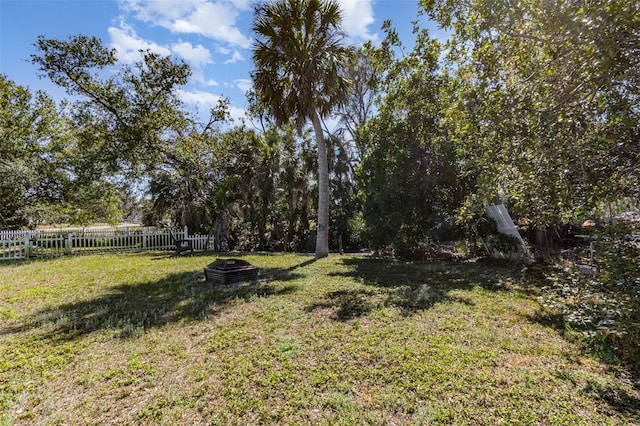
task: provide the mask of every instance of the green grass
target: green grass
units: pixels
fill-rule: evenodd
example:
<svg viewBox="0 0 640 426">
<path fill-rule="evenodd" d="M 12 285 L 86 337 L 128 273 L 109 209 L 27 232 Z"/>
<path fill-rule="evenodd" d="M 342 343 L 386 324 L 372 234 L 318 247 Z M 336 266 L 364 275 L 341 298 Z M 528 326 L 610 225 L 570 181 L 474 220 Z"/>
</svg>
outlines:
<svg viewBox="0 0 640 426">
<path fill-rule="evenodd" d="M 336 255 L 313 263 L 309 257 L 292 255 L 243 256 L 261 269 L 261 282 L 217 289 L 204 282 L 203 268 L 216 256 L 170 258 L 159 254 L 141 254 L 85 256 L 0 264 L 0 418 L 6 424 L 359 424 L 557 424 L 561 425 L 640 424 L 640 390 L 621 369 L 601 363 L 568 340 L 541 312 L 534 289 L 524 285 L 516 270 L 475 263 L 411 263 Z"/>
</svg>

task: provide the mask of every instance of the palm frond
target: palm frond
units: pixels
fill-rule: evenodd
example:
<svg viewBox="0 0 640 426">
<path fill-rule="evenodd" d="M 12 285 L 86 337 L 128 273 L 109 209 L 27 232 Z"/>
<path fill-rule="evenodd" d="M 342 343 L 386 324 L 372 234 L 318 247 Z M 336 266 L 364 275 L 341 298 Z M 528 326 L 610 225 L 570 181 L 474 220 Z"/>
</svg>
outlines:
<svg viewBox="0 0 640 426">
<path fill-rule="evenodd" d="M 351 51 L 341 44 L 345 38 L 340 26 L 342 16 L 339 6 L 334 0 L 275 0 L 263 4 L 257 8 L 255 20 L 252 29 L 256 37 L 253 47 L 253 58 L 256 70 L 251 74 L 258 98 L 269 110 L 277 123 L 283 124 L 292 119 L 299 129 L 303 127 L 307 120 L 316 112 L 322 117 L 329 115 L 334 108 L 343 104 L 348 87 L 348 81 L 342 75 Z"/>
</svg>

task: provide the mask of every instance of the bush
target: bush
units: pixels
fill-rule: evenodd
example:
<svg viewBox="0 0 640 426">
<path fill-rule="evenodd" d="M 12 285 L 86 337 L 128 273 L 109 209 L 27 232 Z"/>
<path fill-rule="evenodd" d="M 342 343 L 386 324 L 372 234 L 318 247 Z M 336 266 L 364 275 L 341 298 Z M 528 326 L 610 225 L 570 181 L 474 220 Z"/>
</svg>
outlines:
<svg viewBox="0 0 640 426">
<path fill-rule="evenodd" d="M 593 262 L 596 273 L 586 274 L 580 271 L 580 265 L 569 263 L 554 268 L 546 277 L 547 284 L 541 299 L 544 308 L 562 315 L 568 329 L 578 332 L 589 346 L 603 357 L 611 359 L 615 357 L 629 365 L 634 369 L 640 371 L 640 246 L 635 242 L 625 239 L 628 231 L 623 227 L 607 230 L 596 240 Z"/>
<path fill-rule="evenodd" d="M 522 248 L 519 240 L 511 235 L 500 233 L 496 221 L 487 215 L 486 212 L 479 212 L 470 216 L 463 221 L 457 224 L 452 230 L 457 237 L 466 240 L 466 244 L 468 248 L 468 255 L 475 256 L 492 256 L 497 253 L 501 253 L 508 257 L 513 254 L 521 253 Z"/>
<path fill-rule="evenodd" d="M 400 228 L 394 243 L 395 251 L 395 255 L 401 259 L 406 260 L 421 260 L 431 258 L 437 253 L 437 248 L 429 237 L 425 236 L 419 226 L 412 224 L 403 224 Z"/>
</svg>

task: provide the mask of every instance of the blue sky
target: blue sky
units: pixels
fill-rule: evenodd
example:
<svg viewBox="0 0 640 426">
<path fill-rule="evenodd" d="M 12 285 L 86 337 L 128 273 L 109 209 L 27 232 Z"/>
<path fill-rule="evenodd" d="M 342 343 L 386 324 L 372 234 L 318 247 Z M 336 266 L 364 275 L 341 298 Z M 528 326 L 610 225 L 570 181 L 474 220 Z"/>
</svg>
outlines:
<svg viewBox="0 0 640 426">
<path fill-rule="evenodd" d="M 120 63 L 130 63 L 138 59 L 138 49 L 148 49 L 164 54 L 170 54 L 182 59 L 191 65 L 193 73 L 190 83 L 182 88 L 179 95 L 187 107 L 206 113 L 223 96 L 231 99 L 232 117 L 242 117 L 246 102 L 244 95 L 250 84 L 252 34 L 250 29 L 253 17 L 253 0 L 67 0 L 0 0 L 0 72 L 19 85 L 27 86 L 33 91 L 43 89 L 58 101 L 66 96 L 64 92 L 45 79 L 39 79 L 37 69 L 29 60 L 31 54 L 36 53 L 33 45 L 40 34 L 48 38 L 65 39 L 70 35 L 82 34 L 99 37 L 105 45 L 116 49 Z M 343 10 L 343 28 L 352 43 L 359 45 L 368 40 L 380 41 L 383 35 L 379 28 L 385 19 L 391 19 L 407 46 L 412 46 L 411 22 L 417 19 L 417 0 L 339 0 Z"/>
</svg>

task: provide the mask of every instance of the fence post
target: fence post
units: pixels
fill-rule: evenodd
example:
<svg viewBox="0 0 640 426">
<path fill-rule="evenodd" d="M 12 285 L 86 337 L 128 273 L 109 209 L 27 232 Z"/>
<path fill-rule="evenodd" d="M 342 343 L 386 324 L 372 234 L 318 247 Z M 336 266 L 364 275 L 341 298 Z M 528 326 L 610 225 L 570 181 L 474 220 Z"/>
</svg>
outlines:
<svg viewBox="0 0 640 426">
<path fill-rule="evenodd" d="M 188 234 L 188 226 L 186 225 L 184 225 L 184 237 L 183 239 L 187 240 L 189 235 Z"/>
<path fill-rule="evenodd" d="M 142 247 L 145 251 L 147 248 L 147 237 L 146 228 L 143 227 L 142 230 L 143 239 L 142 242 Z"/>
<path fill-rule="evenodd" d="M 73 234 L 73 233 L 69 233 L 67 237 L 67 254 L 70 255 L 72 254 Z"/>
<path fill-rule="evenodd" d="M 30 256 L 31 246 L 30 238 L 30 234 L 31 233 L 27 232 L 25 234 L 25 250 L 24 248 L 25 253 L 25 257 L 27 260 Z"/>
</svg>

